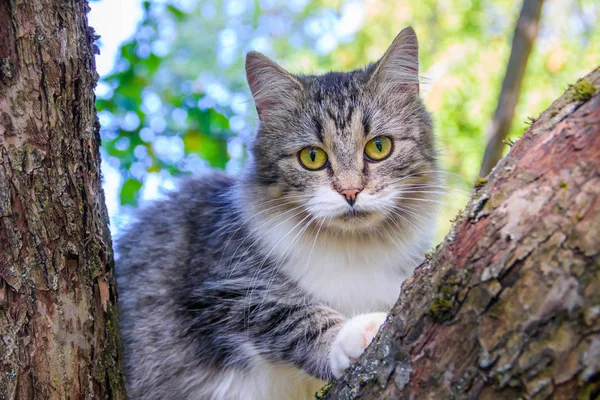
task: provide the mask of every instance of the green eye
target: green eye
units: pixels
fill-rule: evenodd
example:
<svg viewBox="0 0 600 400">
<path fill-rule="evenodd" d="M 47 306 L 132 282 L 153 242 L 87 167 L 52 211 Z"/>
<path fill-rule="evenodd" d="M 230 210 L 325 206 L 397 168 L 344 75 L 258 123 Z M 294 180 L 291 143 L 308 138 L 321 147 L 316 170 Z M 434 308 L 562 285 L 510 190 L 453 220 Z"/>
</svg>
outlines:
<svg viewBox="0 0 600 400">
<path fill-rule="evenodd" d="M 319 170 L 323 168 L 327 163 L 328 158 L 326 152 L 320 148 L 314 147 L 308 147 L 301 150 L 298 155 L 299 161 L 302 166 L 307 169 L 313 171 Z"/>
<path fill-rule="evenodd" d="M 388 157 L 392 150 L 392 141 L 389 137 L 383 136 L 379 136 L 369 141 L 366 145 L 364 150 L 365 154 L 370 160 L 375 161 L 381 161 Z"/>
</svg>

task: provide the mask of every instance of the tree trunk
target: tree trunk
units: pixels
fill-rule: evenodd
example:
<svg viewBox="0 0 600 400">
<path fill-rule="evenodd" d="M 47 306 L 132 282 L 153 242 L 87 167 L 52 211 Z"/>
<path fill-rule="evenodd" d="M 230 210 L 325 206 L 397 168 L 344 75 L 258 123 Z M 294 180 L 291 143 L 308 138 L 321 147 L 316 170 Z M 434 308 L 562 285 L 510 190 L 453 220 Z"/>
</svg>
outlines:
<svg viewBox="0 0 600 400">
<path fill-rule="evenodd" d="M 101 186 L 98 125 L 95 112 L 93 89 L 97 80 L 93 53 L 95 36 L 85 20 L 88 7 L 86 0 L 0 0 L 0 399 L 124 398 L 113 266 L 113 255 L 103 192 Z"/>
<path fill-rule="evenodd" d="M 546 110 L 491 173 L 488 181 L 480 180 L 472 199 L 444 241 L 403 286 L 402 294 L 384 327 L 360 360 L 338 381 L 332 383 L 319 394 L 320 399 L 438 399 L 462 398 L 483 399 L 597 399 L 600 395 L 600 92 L 600 68 L 572 87 Z"/>
</svg>

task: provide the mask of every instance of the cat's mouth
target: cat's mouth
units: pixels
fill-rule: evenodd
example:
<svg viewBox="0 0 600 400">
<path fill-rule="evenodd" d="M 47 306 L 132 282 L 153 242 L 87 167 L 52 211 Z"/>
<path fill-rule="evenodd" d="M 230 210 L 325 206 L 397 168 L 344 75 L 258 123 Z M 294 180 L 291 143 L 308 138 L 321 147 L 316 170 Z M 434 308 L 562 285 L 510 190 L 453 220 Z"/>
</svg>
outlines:
<svg viewBox="0 0 600 400">
<path fill-rule="evenodd" d="M 370 211 L 362 210 L 354 208 L 350 208 L 345 212 L 338 214 L 329 220 L 331 225 L 340 229 L 351 231 L 361 231 L 364 229 L 371 229 L 379 225 L 384 217 L 381 213 L 374 211 L 376 210 Z"/>
<path fill-rule="evenodd" d="M 339 223 L 346 224 L 353 224 L 360 223 L 360 225 L 366 224 L 368 225 L 378 219 L 376 215 L 377 213 L 372 211 L 358 210 L 354 208 L 350 208 L 347 212 L 340 214 L 335 218 Z"/>
<path fill-rule="evenodd" d="M 368 211 L 358 210 L 354 208 L 351 208 L 345 213 L 339 216 L 339 218 L 343 219 L 350 220 L 362 219 L 372 217 L 373 213 Z"/>
</svg>

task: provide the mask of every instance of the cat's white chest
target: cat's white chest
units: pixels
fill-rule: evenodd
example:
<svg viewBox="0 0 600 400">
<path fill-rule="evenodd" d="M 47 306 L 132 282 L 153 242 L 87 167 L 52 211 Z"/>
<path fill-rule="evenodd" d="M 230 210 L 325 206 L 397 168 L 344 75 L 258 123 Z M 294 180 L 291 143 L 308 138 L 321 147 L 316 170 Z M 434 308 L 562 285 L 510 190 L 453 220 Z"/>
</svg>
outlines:
<svg viewBox="0 0 600 400">
<path fill-rule="evenodd" d="M 361 257 L 351 257 L 357 254 L 345 254 L 334 251 L 323 250 L 313 254 L 309 260 L 301 251 L 295 257 L 290 259 L 287 271 L 305 291 L 309 293 L 319 300 L 347 316 L 363 313 L 379 311 L 389 312 L 400 293 L 401 285 L 406 276 L 402 276 L 390 266 L 378 265 L 381 260 L 368 260 Z M 311 266 L 305 267 L 308 262 Z"/>
<path fill-rule="evenodd" d="M 388 312 L 399 296 L 402 282 L 410 275 L 421 259 L 416 254 L 424 254 L 423 245 L 416 242 L 410 247 L 400 247 L 381 244 L 366 244 L 354 241 L 347 243 L 329 240 L 325 237 L 315 240 L 293 240 L 293 235 L 287 240 L 285 226 L 282 230 L 276 229 L 269 232 L 267 238 L 279 260 L 287 260 L 281 264 L 281 270 L 311 296 L 347 316 L 376 311 Z"/>
</svg>

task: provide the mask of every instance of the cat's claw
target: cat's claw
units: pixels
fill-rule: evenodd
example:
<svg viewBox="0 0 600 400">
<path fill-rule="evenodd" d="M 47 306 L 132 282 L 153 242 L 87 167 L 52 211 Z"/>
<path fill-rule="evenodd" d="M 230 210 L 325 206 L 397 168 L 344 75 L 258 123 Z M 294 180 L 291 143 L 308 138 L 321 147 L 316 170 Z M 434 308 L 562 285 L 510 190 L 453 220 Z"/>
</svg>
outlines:
<svg viewBox="0 0 600 400">
<path fill-rule="evenodd" d="M 387 314 L 383 313 L 371 313 L 358 315 L 345 322 L 332 345 L 330 353 L 330 364 L 334 377 L 339 378 L 343 373 L 352 363 L 356 362 L 365 349 L 372 341 L 381 326 L 385 321 Z"/>
</svg>

